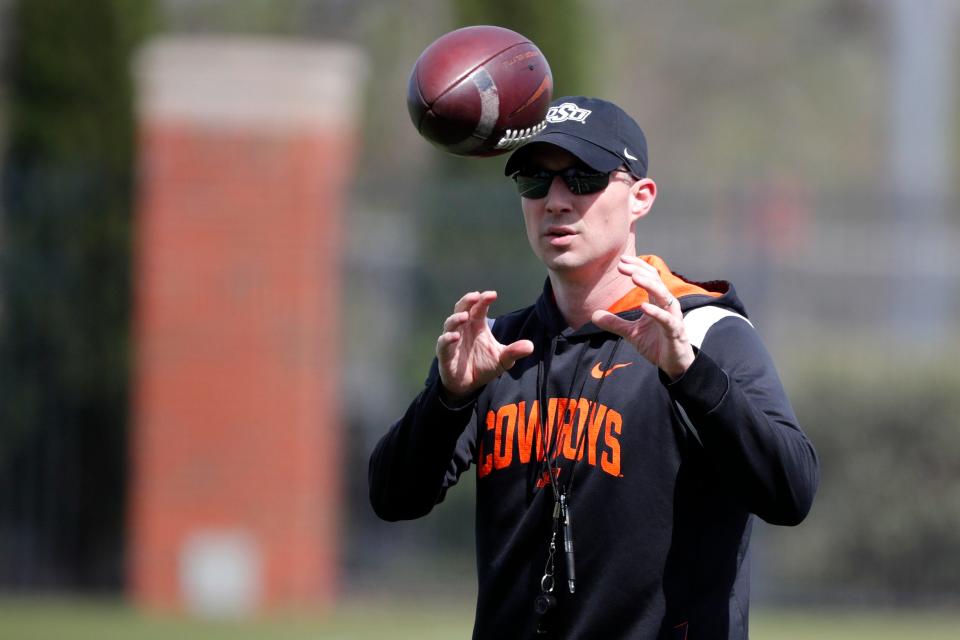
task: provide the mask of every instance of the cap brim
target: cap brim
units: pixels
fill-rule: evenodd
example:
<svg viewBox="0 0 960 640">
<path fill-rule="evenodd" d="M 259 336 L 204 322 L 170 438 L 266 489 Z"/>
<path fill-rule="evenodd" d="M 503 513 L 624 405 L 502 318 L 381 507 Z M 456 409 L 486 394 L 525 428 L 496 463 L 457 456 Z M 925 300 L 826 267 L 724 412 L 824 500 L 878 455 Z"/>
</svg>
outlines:
<svg viewBox="0 0 960 640">
<path fill-rule="evenodd" d="M 540 134 L 533 140 L 519 148 L 512 154 L 505 165 L 504 173 L 507 177 L 511 176 L 523 167 L 525 158 L 539 145 L 548 144 L 564 149 L 576 157 L 592 169 L 601 172 L 611 171 L 624 164 L 624 159 L 591 142 L 564 132 L 555 131 Z"/>
</svg>

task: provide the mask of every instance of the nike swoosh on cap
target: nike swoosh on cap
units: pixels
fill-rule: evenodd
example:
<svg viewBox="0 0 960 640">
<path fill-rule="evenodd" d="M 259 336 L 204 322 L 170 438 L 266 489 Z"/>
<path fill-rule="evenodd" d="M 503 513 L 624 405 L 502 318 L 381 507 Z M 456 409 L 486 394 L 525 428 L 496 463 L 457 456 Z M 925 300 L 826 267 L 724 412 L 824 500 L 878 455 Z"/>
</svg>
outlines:
<svg viewBox="0 0 960 640">
<path fill-rule="evenodd" d="M 624 150 L 624 156 L 628 159 L 635 161 L 639 160 L 638 159 L 638 158 L 630 154 L 627 147 L 625 147 Z"/>
</svg>

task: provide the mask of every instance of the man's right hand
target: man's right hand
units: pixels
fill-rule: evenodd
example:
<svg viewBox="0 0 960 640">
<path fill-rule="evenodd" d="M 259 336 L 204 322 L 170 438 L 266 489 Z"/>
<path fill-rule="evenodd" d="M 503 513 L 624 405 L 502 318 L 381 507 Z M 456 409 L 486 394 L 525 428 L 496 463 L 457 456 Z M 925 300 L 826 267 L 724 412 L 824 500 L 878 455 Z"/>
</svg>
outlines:
<svg viewBox="0 0 960 640">
<path fill-rule="evenodd" d="M 451 401 L 465 398 L 512 367 L 517 360 L 533 353 L 534 345 L 530 340 L 520 340 L 505 346 L 496 340 L 489 328 L 486 315 L 490 304 L 498 297 L 495 291 L 467 293 L 456 303 L 453 314 L 446 319 L 443 330 L 437 341 L 436 353 L 438 360 L 441 381 Z"/>
</svg>

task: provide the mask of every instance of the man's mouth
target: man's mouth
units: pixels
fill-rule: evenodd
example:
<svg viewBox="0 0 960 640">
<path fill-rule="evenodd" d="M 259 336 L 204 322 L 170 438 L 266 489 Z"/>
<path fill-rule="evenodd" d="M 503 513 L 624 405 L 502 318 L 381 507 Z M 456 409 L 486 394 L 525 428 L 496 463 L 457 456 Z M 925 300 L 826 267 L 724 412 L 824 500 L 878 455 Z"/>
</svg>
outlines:
<svg viewBox="0 0 960 640">
<path fill-rule="evenodd" d="M 576 232 L 571 226 L 560 226 L 556 225 L 548 227 L 545 235 L 550 238 L 570 236 L 575 234 Z"/>
<path fill-rule="evenodd" d="M 554 247 L 564 247 L 570 244 L 577 233 L 572 227 L 564 226 L 551 226 L 546 230 L 545 236 L 549 244 Z"/>
</svg>

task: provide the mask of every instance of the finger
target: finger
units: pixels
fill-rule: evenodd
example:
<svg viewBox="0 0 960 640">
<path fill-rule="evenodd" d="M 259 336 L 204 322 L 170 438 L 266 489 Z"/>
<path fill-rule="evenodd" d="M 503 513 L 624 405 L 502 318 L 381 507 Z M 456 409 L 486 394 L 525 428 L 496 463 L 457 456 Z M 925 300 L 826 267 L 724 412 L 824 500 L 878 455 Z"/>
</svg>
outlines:
<svg viewBox="0 0 960 640">
<path fill-rule="evenodd" d="M 528 340 L 519 340 L 506 346 L 501 353 L 499 361 L 500 365 L 503 370 L 508 370 L 513 367 L 516 361 L 530 355 L 534 352 L 534 345 L 532 341 Z"/>
<path fill-rule="evenodd" d="M 461 338 L 461 334 L 458 332 L 445 332 L 438 337 L 436 345 L 436 354 L 440 360 L 446 360 L 451 354 L 452 348 Z"/>
<path fill-rule="evenodd" d="M 663 282 L 658 279 L 653 278 L 643 273 L 634 272 L 631 276 L 632 281 L 639 287 L 644 289 L 653 303 L 663 307 L 667 306 L 674 298 Z"/>
<path fill-rule="evenodd" d="M 443 325 L 443 331 L 448 332 L 453 330 L 464 323 L 469 317 L 469 313 L 465 311 L 458 312 L 451 315 L 446 319 Z"/>
<path fill-rule="evenodd" d="M 493 301 L 497 300 L 497 293 L 494 291 L 485 291 L 480 293 L 478 299 L 470 310 L 470 318 L 474 320 L 483 320 L 486 318 L 488 310 Z"/>
<path fill-rule="evenodd" d="M 618 263 L 618 270 L 620 273 L 629 277 L 640 276 L 647 278 L 652 281 L 662 284 L 664 284 L 658 272 L 654 269 L 652 267 L 648 269 L 649 265 L 644 264 L 643 266 L 623 262 Z"/>
<path fill-rule="evenodd" d="M 634 276 L 634 283 L 645 290 L 648 295 L 648 302 L 666 311 L 676 317 L 682 317 L 682 313 L 678 299 L 674 297 L 671 291 L 660 281 L 656 280 L 644 279 L 640 276 Z"/>
<path fill-rule="evenodd" d="M 679 325 L 678 320 L 671 311 L 651 303 L 647 302 L 641 304 L 641 308 L 646 316 L 653 319 L 658 323 L 674 331 L 677 331 Z"/>
<path fill-rule="evenodd" d="M 622 255 L 619 265 L 628 268 L 632 268 L 633 270 L 647 273 L 652 277 L 659 280 L 661 277 L 659 272 L 656 267 L 655 267 L 641 258 L 634 256 Z"/>
<path fill-rule="evenodd" d="M 645 262 L 639 256 L 628 254 L 623 254 L 619 257 L 621 261 L 632 264 L 639 264 Z"/>
<path fill-rule="evenodd" d="M 660 307 L 675 317 L 682 318 L 683 314 L 681 309 L 679 300 L 671 295 L 669 299 Z"/>
<path fill-rule="evenodd" d="M 628 275 L 639 269 L 639 265 L 635 262 L 627 260 L 623 256 L 618 263 L 617 267 L 620 272 Z"/>
<path fill-rule="evenodd" d="M 604 330 L 615 334 L 625 338 L 629 336 L 634 323 L 623 319 L 605 310 L 597 310 L 592 315 L 591 320 L 595 325 Z"/>
<path fill-rule="evenodd" d="M 618 265 L 618 270 L 625 275 L 630 275 L 639 274 L 644 275 L 658 282 L 662 282 L 662 278 L 656 268 L 643 261 L 636 263 L 621 261 Z"/>
<path fill-rule="evenodd" d="M 442 346 L 446 347 L 451 345 L 457 342 L 461 339 L 462 335 L 460 332 L 456 331 L 443 332 L 439 337 L 437 341 L 438 347 Z"/>
<path fill-rule="evenodd" d="M 632 265 L 637 266 L 649 271 L 657 272 L 657 269 L 652 265 L 638 256 L 627 254 L 623 254 L 620 258 L 622 262 Z"/>
<path fill-rule="evenodd" d="M 476 291 L 467 293 L 458 300 L 454 307 L 454 312 L 464 311 L 470 308 L 480 297 L 480 292 Z"/>
</svg>

